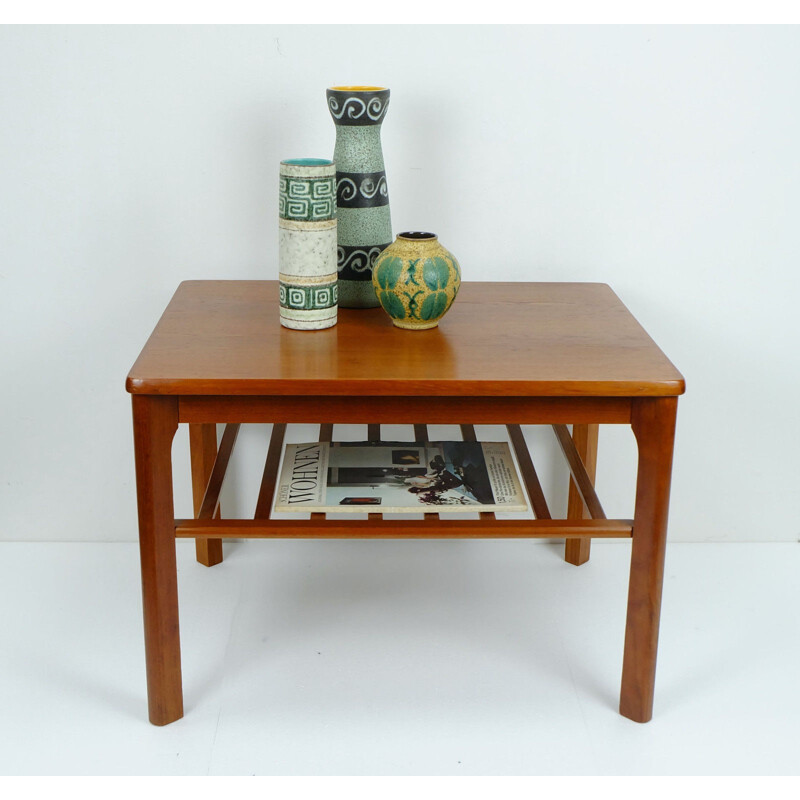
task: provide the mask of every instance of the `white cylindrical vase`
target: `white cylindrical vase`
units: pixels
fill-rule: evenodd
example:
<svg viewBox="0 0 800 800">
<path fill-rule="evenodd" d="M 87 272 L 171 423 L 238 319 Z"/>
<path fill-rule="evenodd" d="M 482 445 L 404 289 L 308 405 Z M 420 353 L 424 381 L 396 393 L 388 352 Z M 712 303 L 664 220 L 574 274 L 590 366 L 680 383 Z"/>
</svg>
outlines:
<svg viewBox="0 0 800 800">
<path fill-rule="evenodd" d="M 280 321 L 283 326 L 297 330 L 318 330 L 331 327 L 337 323 L 338 295 L 336 195 L 336 170 L 334 162 L 326 159 L 303 158 L 281 161 L 280 168 L 279 208 L 279 265 Z"/>
</svg>

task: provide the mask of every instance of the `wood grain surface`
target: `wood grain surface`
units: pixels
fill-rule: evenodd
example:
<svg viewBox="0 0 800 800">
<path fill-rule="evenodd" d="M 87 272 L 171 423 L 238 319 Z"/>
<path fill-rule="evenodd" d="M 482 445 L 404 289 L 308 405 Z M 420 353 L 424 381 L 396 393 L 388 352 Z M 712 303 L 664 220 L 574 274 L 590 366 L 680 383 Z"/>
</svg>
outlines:
<svg viewBox="0 0 800 800">
<path fill-rule="evenodd" d="M 425 332 L 396 329 L 382 309 L 340 309 L 338 325 L 326 330 L 309 332 L 286 329 L 279 324 L 278 285 L 276 281 L 189 281 L 181 284 L 128 376 L 127 390 L 143 394 L 223 395 L 534 396 L 671 396 L 685 391 L 681 375 L 607 285 L 587 283 L 464 283 L 452 308 L 436 328 Z"/>
</svg>

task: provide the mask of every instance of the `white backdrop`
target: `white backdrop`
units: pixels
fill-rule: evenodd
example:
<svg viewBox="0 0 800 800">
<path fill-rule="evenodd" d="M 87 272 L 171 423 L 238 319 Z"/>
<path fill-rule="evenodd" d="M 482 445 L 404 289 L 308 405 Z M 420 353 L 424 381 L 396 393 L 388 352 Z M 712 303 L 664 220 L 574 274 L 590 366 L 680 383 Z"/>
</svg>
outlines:
<svg viewBox="0 0 800 800">
<path fill-rule="evenodd" d="M 0 396 L 0 538 L 8 540 L 134 540 L 136 527 L 130 407 L 124 377 L 178 283 L 183 279 L 276 277 L 277 162 L 286 157 L 331 155 L 335 136 L 323 93 L 330 84 L 365 83 L 389 86 L 393 96 L 382 134 L 395 230 L 432 229 L 460 259 L 466 280 L 600 281 L 609 283 L 687 378 L 688 392 L 680 401 L 670 534 L 673 541 L 797 541 L 800 370 L 797 275 L 800 232 L 800 30 L 796 27 L 403 27 L 7 27 L 0 28 L 0 310 L 4 388 Z M 624 517 L 632 512 L 633 439 L 623 428 L 601 431 L 599 489 L 609 512 Z M 263 464 L 263 428 L 244 434 L 234 468 L 257 484 Z M 177 512 L 190 514 L 187 435 L 180 431 L 175 446 Z M 543 474 L 556 506 L 563 500 L 561 467 Z M 248 485 L 227 503 L 246 514 L 256 487 Z M 533 430 L 531 442 L 549 458 L 549 433 Z"/>
</svg>

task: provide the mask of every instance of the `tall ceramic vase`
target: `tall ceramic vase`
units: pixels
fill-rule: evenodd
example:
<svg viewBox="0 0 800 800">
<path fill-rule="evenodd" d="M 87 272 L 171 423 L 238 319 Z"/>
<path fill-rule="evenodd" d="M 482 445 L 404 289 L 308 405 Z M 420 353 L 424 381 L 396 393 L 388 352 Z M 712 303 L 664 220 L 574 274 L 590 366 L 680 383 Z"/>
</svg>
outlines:
<svg viewBox="0 0 800 800">
<path fill-rule="evenodd" d="M 302 158 L 285 160 L 280 165 L 279 212 L 279 262 L 280 322 L 285 327 L 298 330 L 318 330 L 331 327 L 337 323 L 337 283 L 336 256 L 337 248 L 335 190 L 335 164 L 326 159 Z"/>
<path fill-rule="evenodd" d="M 379 306 L 372 282 L 372 268 L 380 252 L 393 242 L 389 201 L 380 135 L 381 127 L 388 105 L 390 92 L 387 88 L 368 86 L 336 86 L 327 90 L 328 107 L 336 127 L 334 158 L 336 165 L 337 193 L 339 306 L 364 308 Z"/>
</svg>

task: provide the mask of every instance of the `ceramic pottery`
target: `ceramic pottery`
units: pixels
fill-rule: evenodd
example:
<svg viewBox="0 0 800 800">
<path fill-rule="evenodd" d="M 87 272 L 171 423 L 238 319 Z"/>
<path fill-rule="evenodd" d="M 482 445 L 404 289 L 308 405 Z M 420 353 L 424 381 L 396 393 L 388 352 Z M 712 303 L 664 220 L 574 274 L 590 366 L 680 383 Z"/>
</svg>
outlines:
<svg viewBox="0 0 800 800">
<path fill-rule="evenodd" d="M 280 321 L 285 327 L 300 330 L 318 330 L 335 326 L 337 319 L 337 227 L 335 182 L 336 168 L 334 162 L 326 159 L 292 159 L 281 162 L 279 188 L 279 269 Z"/>
<path fill-rule="evenodd" d="M 337 86 L 327 90 L 328 107 L 336 127 L 335 157 L 337 189 L 339 300 L 342 307 L 376 307 L 378 303 L 371 281 L 371 273 L 376 258 L 392 241 L 389 201 L 380 135 L 381 127 L 388 105 L 390 92 L 386 88 L 367 86 Z"/>
<path fill-rule="evenodd" d="M 379 302 L 392 319 L 394 325 L 404 329 L 421 330 L 435 327 L 454 301 L 461 282 L 461 273 L 459 263 L 453 255 L 440 244 L 435 234 L 426 232 L 405 232 L 399 234 L 394 242 L 382 252 L 375 262 L 372 280 Z"/>
</svg>

